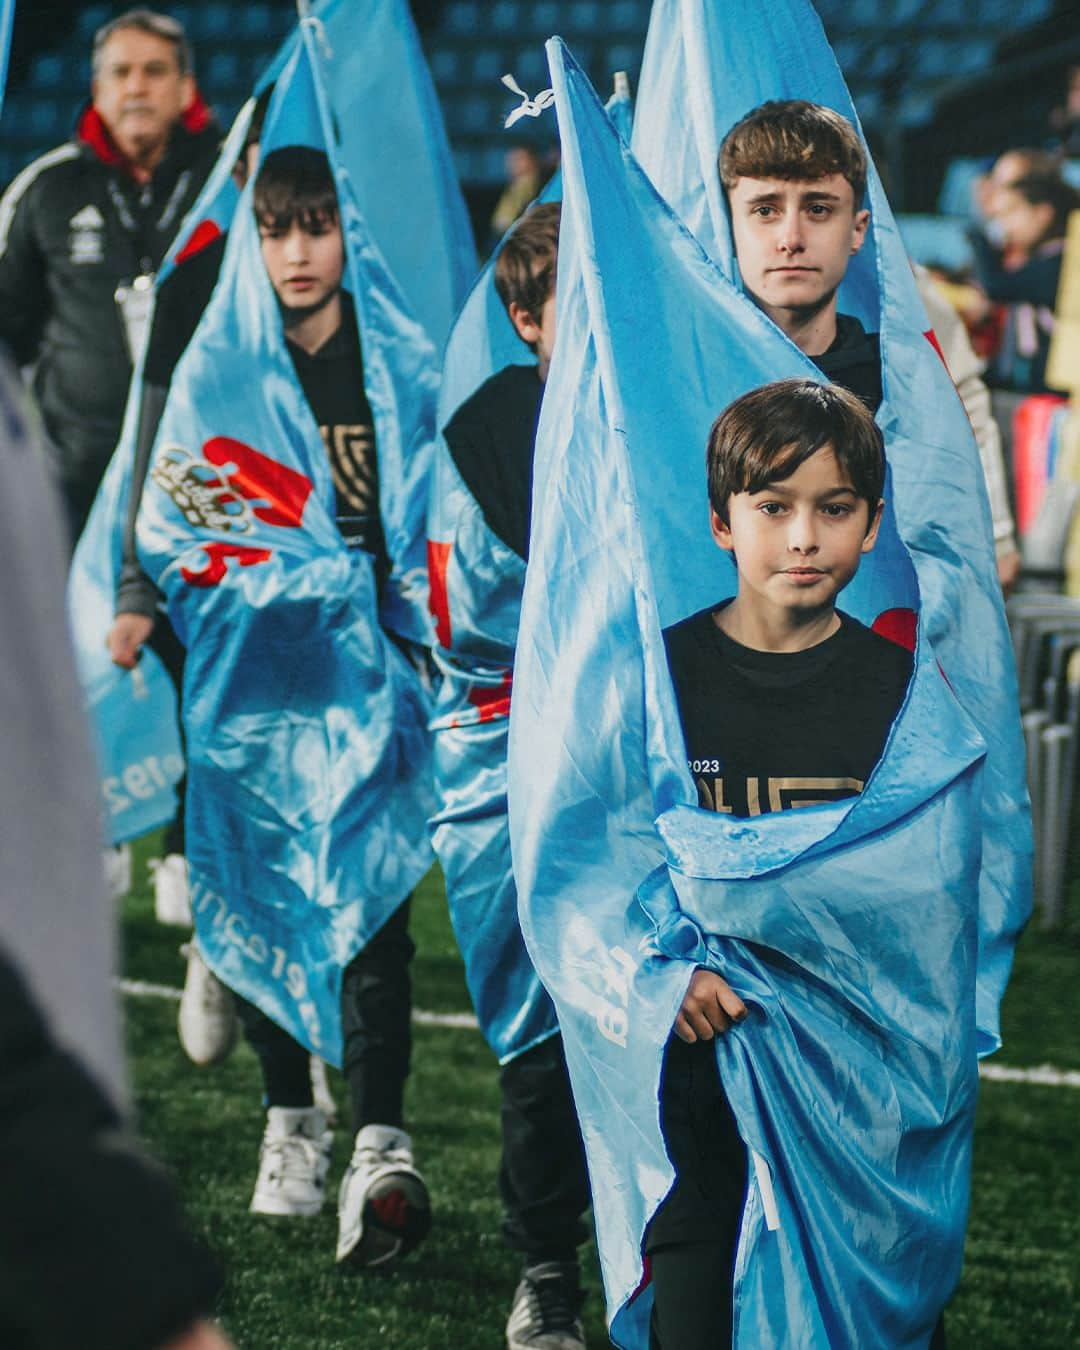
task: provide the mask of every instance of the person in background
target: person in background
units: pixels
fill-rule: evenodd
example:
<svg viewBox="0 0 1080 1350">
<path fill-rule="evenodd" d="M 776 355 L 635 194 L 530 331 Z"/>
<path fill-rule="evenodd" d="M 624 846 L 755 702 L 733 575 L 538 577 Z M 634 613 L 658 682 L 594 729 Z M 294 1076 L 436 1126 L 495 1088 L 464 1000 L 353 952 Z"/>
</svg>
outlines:
<svg viewBox="0 0 1080 1350">
<path fill-rule="evenodd" d="M 982 378 L 985 363 L 979 359 L 970 341 L 962 318 L 942 292 L 928 270 L 916 264 L 912 268 L 940 350 L 968 415 L 978 446 L 991 509 L 998 576 L 1006 597 L 1015 584 L 1020 570 L 1020 556 L 1010 504 L 1007 473 L 1002 448 L 1001 432 L 992 414 L 990 392 Z"/>
<path fill-rule="evenodd" d="M 499 197 L 490 220 L 489 231 L 489 251 L 495 247 L 503 235 L 537 197 L 549 175 L 545 173 L 538 148 L 530 142 L 522 140 L 510 147 L 505 156 L 507 182 Z"/>
<path fill-rule="evenodd" d="M 73 140 L 36 159 L 12 182 L 0 203 L 0 335 L 20 366 L 34 365 L 32 384 L 65 508 L 71 548 L 78 539 L 119 436 L 131 374 L 149 315 L 153 275 L 213 164 L 218 150 L 218 130 L 194 83 L 191 51 L 180 24 L 148 9 L 132 9 L 99 28 L 93 42 L 92 101 L 80 116 Z"/>
<path fill-rule="evenodd" d="M 1057 173 L 1034 170 L 1011 182 L 999 192 L 996 201 L 996 217 L 1002 231 L 1003 247 L 998 250 L 983 233 L 974 230 L 970 236 L 975 256 L 975 269 L 987 303 L 1006 305 L 1006 318 L 1002 342 L 989 373 L 990 384 L 1024 393 L 1047 392 L 1045 373 L 1062 264 L 1068 215 L 1080 207 L 1080 193 Z"/>
</svg>

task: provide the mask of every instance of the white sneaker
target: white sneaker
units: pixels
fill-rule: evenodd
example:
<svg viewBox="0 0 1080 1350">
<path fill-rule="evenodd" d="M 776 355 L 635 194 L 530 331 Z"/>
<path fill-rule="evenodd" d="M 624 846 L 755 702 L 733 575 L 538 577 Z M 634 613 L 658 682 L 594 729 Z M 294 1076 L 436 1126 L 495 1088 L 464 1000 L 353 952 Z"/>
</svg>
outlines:
<svg viewBox="0 0 1080 1350">
<path fill-rule="evenodd" d="M 187 862 L 183 855 L 171 852 L 163 858 L 150 860 L 149 867 L 153 874 L 155 915 L 158 922 L 164 925 L 192 928 L 193 921 L 188 888 Z"/>
<path fill-rule="evenodd" d="M 132 860 L 130 847 L 127 843 L 113 847 L 104 848 L 102 858 L 106 888 L 111 900 L 119 900 L 130 891 L 132 879 Z"/>
<path fill-rule="evenodd" d="M 180 1042 L 187 1056 L 197 1065 L 204 1066 L 215 1064 L 225 1059 L 236 1044 L 238 1025 L 233 995 L 208 968 L 196 944 L 193 940 L 180 948 L 181 954 L 187 957 L 187 973 L 179 1008 L 178 1029 Z"/>
<path fill-rule="evenodd" d="M 506 1329 L 507 1350 L 585 1350 L 584 1332 L 580 1314 L 583 1301 L 577 1263 L 552 1261 L 534 1265 L 525 1269 L 516 1290 Z"/>
<path fill-rule="evenodd" d="M 338 1201 L 339 1232 L 336 1261 L 366 1268 L 386 1266 L 416 1247 L 429 1232 L 431 1221 L 430 1197 L 422 1178 L 414 1166 L 410 1136 L 399 1128 L 375 1124 L 365 1126 L 356 1136 L 354 1151 L 341 1183 Z"/>
<path fill-rule="evenodd" d="M 260 1150 L 259 1171 L 250 1207 L 251 1212 L 265 1215 L 313 1217 L 321 1211 L 325 1196 L 325 1182 L 330 1163 L 332 1133 L 326 1129 L 325 1115 L 318 1107 L 300 1108 L 270 1107 Z"/>
</svg>

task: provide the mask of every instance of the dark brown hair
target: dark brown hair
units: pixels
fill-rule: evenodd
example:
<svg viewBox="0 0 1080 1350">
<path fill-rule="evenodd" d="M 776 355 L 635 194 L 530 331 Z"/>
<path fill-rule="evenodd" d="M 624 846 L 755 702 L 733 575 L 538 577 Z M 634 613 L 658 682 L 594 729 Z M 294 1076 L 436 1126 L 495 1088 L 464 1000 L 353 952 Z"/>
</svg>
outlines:
<svg viewBox="0 0 1080 1350">
<path fill-rule="evenodd" d="M 735 493 L 759 493 L 772 484 L 787 479 L 818 450 L 829 446 L 858 496 L 869 503 L 871 518 L 884 489 L 885 463 L 882 435 L 870 412 L 858 397 L 843 388 L 797 377 L 764 385 L 736 399 L 718 416 L 710 432 L 706 450 L 709 502 L 719 517 L 727 523 L 729 498 Z"/>
<path fill-rule="evenodd" d="M 336 223 L 338 216 L 338 201 L 332 170 L 326 153 L 308 146 L 292 145 L 270 151 L 260 165 L 253 189 L 253 207 L 257 222 L 266 228 L 287 230 L 295 219 L 305 228 Z"/>
<path fill-rule="evenodd" d="M 856 210 L 861 208 L 867 177 L 867 155 L 852 123 L 833 110 L 804 100 L 770 100 L 753 109 L 726 134 L 719 152 L 719 174 L 725 190 L 730 190 L 740 177 L 812 180 L 839 173 L 851 184 Z"/>
<path fill-rule="evenodd" d="M 555 290 L 561 207 L 559 203 L 545 203 L 533 207 L 518 221 L 506 238 L 495 260 L 494 279 L 496 290 L 506 309 L 515 302 L 538 323 L 544 304 Z"/>
</svg>

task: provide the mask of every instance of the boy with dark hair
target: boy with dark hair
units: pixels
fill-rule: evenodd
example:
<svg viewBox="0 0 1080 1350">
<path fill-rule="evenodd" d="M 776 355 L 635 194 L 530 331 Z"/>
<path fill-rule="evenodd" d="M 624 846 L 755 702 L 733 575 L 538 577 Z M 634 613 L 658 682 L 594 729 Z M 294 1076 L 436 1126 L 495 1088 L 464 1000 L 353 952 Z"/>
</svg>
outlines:
<svg viewBox="0 0 1080 1350">
<path fill-rule="evenodd" d="M 451 913 L 465 959 L 467 981 L 482 1024 L 516 1028 L 495 1048 L 500 1057 L 502 1150 L 499 1184 L 504 1210 L 503 1237 L 522 1258 L 522 1271 L 506 1328 L 508 1350 L 573 1350 L 584 1345 L 577 1249 L 588 1235 L 581 1218 L 591 1202 L 584 1153 L 555 1014 L 524 949 L 509 864 L 505 788 L 506 736 L 514 641 L 497 623 L 518 607 L 529 541 L 535 436 L 555 335 L 555 292 L 560 206 L 554 203 L 534 206 L 506 238 L 494 264 L 494 284 L 516 333 L 535 352 L 536 364 L 511 364 L 494 374 L 456 411 L 443 431 L 450 457 L 469 495 L 443 548 L 455 558 L 445 577 L 433 577 L 432 594 L 447 597 L 438 626 L 445 680 L 435 727 L 436 787 L 441 800 L 432 840 L 445 872 Z M 475 751 L 485 765 L 484 800 L 466 803 L 455 773 L 473 724 L 455 714 L 470 705 L 480 709 Z M 487 529 L 514 557 L 482 545 L 479 557 L 468 551 L 477 509 Z M 480 865 L 497 856 L 483 884 L 477 882 L 469 834 L 479 823 L 487 833 Z M 485 681 L 473 685 L 479 632 Z M 455 590 L 455 575 L 468 594 Z"/>
<path fill-rule="evenodd" d="M 744 287 L 751 298 L 829 380 L 853 391 L 875 412 L 882 399 L 879 335 L 866 333 L 858 319 L 837 312 L 837 292 L 850 260 L 865 244 L 870 212 L 862 207 L 867 178 L 867 157 L 855 130 L 847 120 L 828 108 L 801 100 L 771 100 L 754 109 L 728 132 L 719 151 L 719 173 L 729 206 L 735 250 Z"/>
<path fill-rule="evenodd" d="M 718 546 L 733 555 L 738 577 L 736 597 L 665 630 L 667 654 L 685 738 L 687 760 L 703 808 L 745 817 L 841 800 L 861 792 L 879 759 L 912 674 L 911 654 L 836 609 L 837 598 L 875 542 L 882 513 L 885 464 L 881 432 L 860 400 L 841 388 L 792 378 L 761 387 L 736 400 L 717 419 L 708 438 L 707 466 L 711 530 Z M 646 1240 L 655 1299 L 650 1343 L 656 1350 L 689 1350 L 731 1343 L 734 1257 L 747 1185 L 746 1153 L 720 1080 L 712 1040 L 746 1015 L 745 1005 L 718 973 L 698 967 L 680 1007 L 665 1056 L 660 1119 L 677 1180 L 650 1225 Z"/>
<path fill-rule="evenodd" d="M 337 526 L 348 545 L 374 555 L 376 579 L 386 579 L 388 564 L 379 508 L 374 423 L 364 384 L 364 369 L 354 303 L 342 286 L 346 256 L 333 173 L 326 153 L 306 146 L 287 146 L 265 155 L 252 192 L 262 261 L 278 301 L 287 348 L 300 385 L 321 432 L 335 486 Z M 365 1267 L 386 1266 L 421 1241 L 430 1227 L 430 1202 L 425 1184 L 414 1166 L 410 1138 L 403 1128 L 403 1098 L 411 1051 L 411 995 L 409 965 L 415 950 L 407 931 L 409 902 L 407 898 L 342 972 L 341 1004 L 343 1067 L 351 1099 L 355 1147 L 339 1191 L 338 1261 Z M 309 1217 L 321 1210 L 332 1139 L 324 1112 L 314 1104 L 307 1050 L 256 1007 L 238 999 L 239 1016 L 262 1069 L 267 1118 L 251 1210 L 260 1214 Z"/>
</svg>

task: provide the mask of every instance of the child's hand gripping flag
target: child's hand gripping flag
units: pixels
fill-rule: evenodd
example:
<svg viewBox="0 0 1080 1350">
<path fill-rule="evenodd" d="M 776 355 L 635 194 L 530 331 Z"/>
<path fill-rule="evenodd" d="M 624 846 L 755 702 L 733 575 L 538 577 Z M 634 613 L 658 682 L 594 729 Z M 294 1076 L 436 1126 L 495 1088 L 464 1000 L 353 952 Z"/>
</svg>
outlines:
<svg viewBox="0 0 1080 1350">
<path fill-rule="evenodd" d="M 159 433 L 139 531 L 140 553 L 167 598 L 172 622 L 188 649 L 184 696 L 189 762 L 187 834 L 193 906 L 201 948 L 217 974 L 312 1049 L 332 1060 L 340 1059 L 340 971 L 400 905 L 431 863 L 425 820 L 431 811 L 427 702 L 416 673 L 389 636 L 420 642 L 426 633 L 423 525 L 436 383 L 434 350 L 408 309 L 360 215 L 340 163 L 312 35 L 308 30 L 277 83 L 263 132 L 262 153 L 287 144 L 324 148 L 334 169 L 346 263 L 343 283 L 354 299 L 376 436 L 380 510 L 391 570 L 379 600 L 371 554 L 347 548 L 335 524 L 331 472 L 324 445 L 288 355 L 278 304 L 262 261 L 249 184 L 233 221 L 218 288 L 176 371 Z"/>
<path fill-rule="evenodd" d="M 912 437 L 887 404 L 885 424 L 891 473 L 879 543 L 844 594 L 844 609 L 868 625 L 894 610 L 917 610 L 918 643 L 911 686 L 881 761 L 860 798 L 746 821 L 697 809 L 660 630 L 733 593 L 734 574 L 709 537 L 703 450 L 711 420 L 733 397 L 773 379 L 821 374 L 718 270 L 658 196 L 609 126 L 586 80 L 556 41 L 549 49 L 565 158 L 557 343 L 538 435 L 530 560 L 518 640 L 510 745 L 509 802 L 515 873 L 527 946 L 557 1006 L 589 1156 L 613 1337 L 621 1346 L 645 1346 L 651 1295 L 640 1294 L 644 1228 L 673 1181 L 657 1118 L 661 1057 L 695 964 L 719 971 L 752 1010 L 746 1022 L 717 1041 L 721 1074 L 744 1140 L 759 1160 L 743 1220 L 735 1290 L 736 1346 L 891 1347 L 924 1345 L 960 1271 L 977 1072 L 975 1000 L 984 744 L 976 718 L 940 672 L 970 648 L 999 681 L 997 736 L 1016 738 L 1008 643 L 1000 624 L 970 431 L 941 364 L 920 334 L 891 336 L 891 398 L 921 381 L 921 402 L 936 409 L 934 436 Z M 1008 802 L 1016 844 L 1024 848 L 1024 801 L 1019 793 Z"/>
<path fill-rule="evenodd" d="M 1000 589 L 995 573 L 990 509 L 974 439 L 946 380 L 912 271 L 879 177 L 868 152 L 870 228 L 867 244 L 851 261 L 839 292 L 840 309 L 881 333 L 884 401 L 877 418 L 892 453 L 893 496 L 905 543 L 968 572 L 964 608 L 932 632 L 936 654 L 960 700 L 987 743 L 982 871 L 980 878 L 978 1017 L 980 1055 L 999 1046 L 999 1007 L 1011 966 L 1013 946 L 1031 908 L 1030 839 L 1023 746 L 1017 718 L 1017 695 Z M 717 170 L 719 145 L 734 123 L 767 99 L 804 99 L 830 107 L 859 127 L 857 114 L 820 22 L 808 0 L 783 0 L 746 10 L 694 0 L 654 0 L 631 145 L 654 184 L 732 282 L 739 284 L 728 209 Z M 943 492 L 962 491 L 969 530 L 939 509 Z"/>
</svg>

